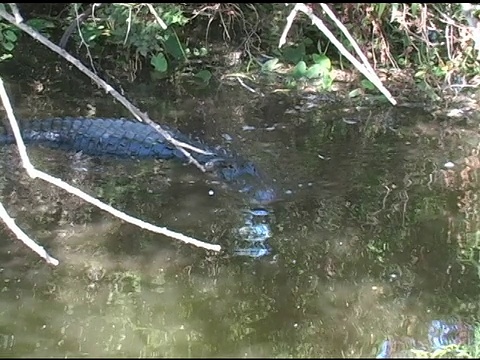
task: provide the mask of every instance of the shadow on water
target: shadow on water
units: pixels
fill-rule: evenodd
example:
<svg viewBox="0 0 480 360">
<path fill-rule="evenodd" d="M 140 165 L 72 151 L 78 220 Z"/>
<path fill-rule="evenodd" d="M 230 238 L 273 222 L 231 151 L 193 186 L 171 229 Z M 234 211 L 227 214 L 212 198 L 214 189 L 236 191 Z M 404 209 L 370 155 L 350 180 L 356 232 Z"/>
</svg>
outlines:
<svg viewBox="0 0 480 360">
<path fill-rule="evenodd" d="M 457 261 L 457 234 L 463 231 L 464 214 L 456 208 L 458 190 L 445 186 L 440 167 L 451 156 L 457 156 L 455 138 L 443 138 L 429 114 L 417 109 L 373 108 L 355 112 L 332 103 L 310 107 L 301 97 L 273 96 L 254 100 L 242 89 L 225 87 L 197 98 L 163 99 L 158 108 L 149 109 L 150 116 L 200 136 L 209 142 L 228 145 L 263 168 L 282 195 L 282 200 L 271 205 L 273 256 L 257 259 L 212 254 L 136 228 L 118 220 L 49 185 L 27 179 L 18 165 L 18 157 L 11 147 L 2 149 L 2 200 L 21 227 L 50 250 L 62 262 L 58 268 L 51 269 L 16 241 L 8 231 L 2 231 L 0 354 L 7 356 L 373 356 L 385 335 L 423 335 L 430 319 L 454 314 L 473 315 L 464 308 L 478 297 L 476 270 Z M 167 162 L 89 158 L 41 148 L 30 149 L 34 164 L 135 216 L 231 248 L 237 237 L 234 230 L 242 225 L 245 199 L 213 183 L 194 168 Z M 122 109 L 94 98 L 71 99 L 78 94 L 69 89 L 55 95 L 60 105 L 35 117 L 89 115 L 77 109 L 96 108 L 96 117 L 126 115 Z M 28 92 L 20 87 L 15 93 L 16 105 L 22 115 L 31 113 Z M 140 98 L 139 102 L 153 104 L 152 98 Z M 425 135 L 424 127 L 435 133 Z"/>
</svg>

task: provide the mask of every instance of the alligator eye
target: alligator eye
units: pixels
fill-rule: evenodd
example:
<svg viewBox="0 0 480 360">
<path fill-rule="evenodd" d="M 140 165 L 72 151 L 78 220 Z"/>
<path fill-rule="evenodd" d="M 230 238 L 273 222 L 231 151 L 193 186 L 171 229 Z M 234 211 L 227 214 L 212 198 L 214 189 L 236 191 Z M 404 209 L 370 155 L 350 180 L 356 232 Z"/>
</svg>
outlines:
<svg viewBox="0 0 480 360">
<path fill-rule="evenodd" d="M 207 170 L 212 170 L 216 168 L 214 167 L 221 167 L 224 162 L 224 160 L 220 158 L 216 158 L 214 159 L 209 161 L 204 164 L 204 166 L 206 169 Z"/>
</svg>

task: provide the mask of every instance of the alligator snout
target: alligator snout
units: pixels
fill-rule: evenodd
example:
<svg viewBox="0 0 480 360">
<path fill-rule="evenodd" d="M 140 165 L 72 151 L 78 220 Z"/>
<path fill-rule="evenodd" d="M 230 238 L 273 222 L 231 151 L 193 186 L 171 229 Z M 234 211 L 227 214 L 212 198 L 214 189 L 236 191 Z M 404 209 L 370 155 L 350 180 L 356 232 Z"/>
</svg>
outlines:
<svg viewBox="0 0 480 360">
<path fill-rule="evenodd" d="M 254 203 L 262 204 L 264 205 L 269 204 L 278 200 L 277 193 L 274 189 L 258 189 L 254 191 L 254 193 L 252 199 Z"/>
<path fill-rule="evenodd" d="M 209 169 L 217 167 L 214 171 L 218 177 L 222 179 L 240 192 L 246 194 L 248 198 L 252 203 L 259 204 L 268 204 L 274 201 L 278 200 L 277 194 L 273 187 L 273 182 L 251 162 L 238 159 L 227 161 L 223 158 L 222 158 L 209 162 Z"/>
</svg>

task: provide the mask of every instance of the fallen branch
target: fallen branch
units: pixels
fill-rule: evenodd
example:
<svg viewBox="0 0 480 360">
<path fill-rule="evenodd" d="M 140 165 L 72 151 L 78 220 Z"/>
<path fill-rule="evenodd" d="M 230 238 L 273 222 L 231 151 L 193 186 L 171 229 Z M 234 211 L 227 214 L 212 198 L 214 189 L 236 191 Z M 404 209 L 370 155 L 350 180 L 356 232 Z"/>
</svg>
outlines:
<svg viewBox="0 0 480 360">
<path fill-rule="evenodd" d="M 23 20 L 23 19 L 20 13 L 16 4 L 17 3 L 9 3 L 9 5 L 13 14 L 14 14 L 15 20 L 18 22 L 22 22 Z"/>
<path fill-rule="evenodd" d="M 397 102 L 392 96 L 388 90 L 384 87 L 381 81 L 370 66 L 368 68 L 357 60 L 354 56 L 350 54 L 346 48 L 335 37 L 325 25 L 322 20 L 315 15 L 310 7 L 307 6 L 303 3 L 296 3 L 295 7 L 291 11 L 287 18 L 287 23 L 281 36 L 279 42 L 279 49 L 286 43 L 286 38 L 293 22 L 298 12 L 302 12 L 310 18 L 317 27 L 332 43 L 340 52 L 344 56 L 369 80 L 373 83 L 392 104 L 396 106 Z M 348 34 L 348 30 L 344 27 L 344 29 Z M 351 44 L 355 47 L 355 41 Z M 362 59 L 366 59 L 363 55 Z M 360 49 L 357 50 L 361 52 Z"/>
<path fill-rule="evenodd" d="M 45 259 L 47 263 L 57 266 L 60 262 L 58 260 L 50 256 L 43 247 L 39 246 L 36 242 L 29 238 L 28 235 L 23 232 L 16 224 L 13 218 L 10 217 L 7 212 L 2 203 L 0 201 L 0 217 L 5 223 L 8 227 L 17 237 L 20 240 L 27 246 L 35 252 L 41 257 Z"/>
<path fill-rule="evenodd" d="M 4 86 L 3 80 L 0 77 L 0 95 L 11 126 L 17 144 L 23 167 L 26 169 L 28 175 L 33 179 L 39 178 L 65 190 L 75 195 L 109 213 L 127 222 L 137 226 L 181 241 L 187 243 L 210 250 L 220 251 L 220 245 L 210 244 L 184 235 L 170 230 L 164 227 L 159 227 L 143 221 L 126 214 L 106 204 L 57 178 L 51 176 L 34 168 L 29 159 L 24 142 L 9 99 Z M 22 241 L 50 263 L 56 260 L 48 256 L 48 254 L 18 228 L 13 222 L 8 220 L 8 215 L 5 210 L 5 214 L 0 213 L 0 215 L 12 230 Z"/>
<path fill-rule="evenodd" d="M 167 28 L 167 26 L 165 23 L 160 17 L 154 8 L 152 4 L 148 3 L 146 3 L 146 5 L 148 8 L 150 12 L 155 18 L 157 22 L 162 28 L 164 30 L 168 29 Z"/>
<path fill-rule="evenodd" d="M 347 28 L 343 24 L 335 15 L 328 6 L 327 4 L 321 3 L 320 5 L 326 14 L 333 20 L 336 25 L 342 32 L 348 40 L 353 47 L 357 54 L 360 58 L 362 60 L 363 64 L 372 75 L 376 77 L 375 71 L 368 60 L 366 56 L 365 56 L 355 40 L 351 35 Z"/>
<path fill-rule="evenodd" d="M 152 121 L 147 114 L 142 112 L 105 81 L 86 67 L 77 59 L 61 48 L 53 43 L 45 37 L 29 26 L 21 22 L 17 22 L 15 18 L 9 14 L 4 10 L 0 8 L 0 16 L 26 33 L 30 36 L 61 56 L 78 68 L 82 72 L 86 75 L 100 87 L 110 94 L 116 99 L 135 116 L 135 118 L 141 122 L 143 121 L 151 126 L 164 137 L 167 141 L 171 143 L 188 158 L 187 159 L 203 172 L 207 171 L 197 160 L 193 158 L 191 154 L 184 149 L 189 149 L 196 152 L 209 155 L 210 153 L 179 141 L 172 137 L 169 132 L 161 128 L 161 126 Z"/>
</svg>

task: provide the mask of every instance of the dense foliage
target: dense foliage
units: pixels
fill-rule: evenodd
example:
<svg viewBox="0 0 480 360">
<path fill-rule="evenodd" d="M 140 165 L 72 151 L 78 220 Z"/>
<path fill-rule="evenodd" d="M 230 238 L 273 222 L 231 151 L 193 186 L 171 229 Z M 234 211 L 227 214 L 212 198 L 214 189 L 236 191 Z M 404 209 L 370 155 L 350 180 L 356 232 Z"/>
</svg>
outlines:
<svg viewBox="0 0 480 360">
<path fill-rule="evenodd" d="M 282 3 L 263 4 L 165 3 L 159 4 L 139 3 L 87 4 L 73 3 L 69 4 L 19 4 L 20 10 L 27 23 L 47 35 L 54 41 L 97 67 L 108 69 L 114 68 L 130 75 L 128 79 L 133 80 L 141 69 L 152 70 L 159 78 L 186 75 L 199 82 L 207 83 L 222 69 L 230 67 L 249 73 L 259 70 L 263 74 L 276 74 L 287 86 L 294 86 L 300 81 L 313 80 L 315 86 L 329 90 L 335 79 L 335 70 L 351 67 L 327 38 L 305 16 L 298 14 L 288 35 L 286 45 L 279 49 L 278 44 L 288 16 L 293 6 Z M 360 4 L 329 4 L 330 8 L 356 40 L 363 52 L 377 70 L 408 70 L 422 90 L 438 93 L 446 89 L 456 91 L 477 81 L 478 61 L 473 27 L 477 24 L 476 9 L 462 4 L 381 3 L 377 4 L 364 3 Z M 0 58 L 4 61 L 11 59 L 19 42 L 19 31 L 8 22 L 0 22 L 0 42 L 3 52 Z M 324 14 L 320 4 L 310 4 L 314 14 L 320 18 L 348 50 L 353 47 L 334 21 Z M 362 84 L 367 90 L 373 87 L 365 80 Z"/>
</svg>

